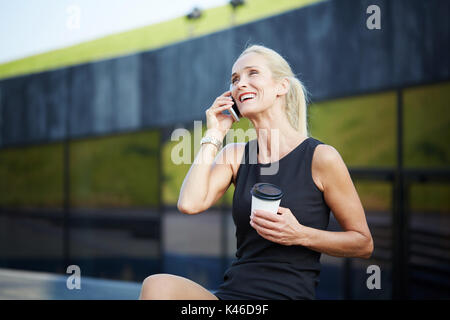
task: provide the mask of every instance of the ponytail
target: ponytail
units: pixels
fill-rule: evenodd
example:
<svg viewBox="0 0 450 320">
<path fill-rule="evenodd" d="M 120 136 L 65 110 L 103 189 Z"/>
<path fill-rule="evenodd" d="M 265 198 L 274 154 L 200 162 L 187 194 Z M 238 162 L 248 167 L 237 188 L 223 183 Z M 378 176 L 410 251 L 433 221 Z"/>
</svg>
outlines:
<svg viewBox="0 0 450 320">
<path fill-rule="evenodd" d="M 308 132 L 307 117 L 307 106 L 305 89 L 303 85 L 298 78 L 292 76 L 288 77 L 290 88 L 286 96 L 286 107 L 285 111 L 288 119 L 293 128 L 300 132 L 303 136 L 309 136 Z"/>
</svg>

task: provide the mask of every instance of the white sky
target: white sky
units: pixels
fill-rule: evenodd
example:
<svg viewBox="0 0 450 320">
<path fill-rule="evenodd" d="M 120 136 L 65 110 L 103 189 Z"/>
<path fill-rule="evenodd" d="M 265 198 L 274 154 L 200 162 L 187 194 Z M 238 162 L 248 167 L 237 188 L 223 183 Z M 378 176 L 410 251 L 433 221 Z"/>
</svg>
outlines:
<svg viewBox="0 0 450 320">
<path fill-rule="evenodd" d="M 24 57 L 68 46 L 107 35 L 163 21 L 185 15 L 196 6 L 205 9 L 227 4 L 229 0 L 0 0 L 0 63 L 18 59 Z"/>
</svg>

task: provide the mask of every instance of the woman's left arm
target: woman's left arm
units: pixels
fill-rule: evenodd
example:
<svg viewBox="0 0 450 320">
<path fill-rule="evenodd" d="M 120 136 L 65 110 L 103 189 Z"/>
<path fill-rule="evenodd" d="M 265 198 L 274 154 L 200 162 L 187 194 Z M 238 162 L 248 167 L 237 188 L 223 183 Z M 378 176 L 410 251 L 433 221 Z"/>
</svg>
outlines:
<svg viewBox="0 0 450 320">
<path fill-rule="evenodd" d="M 314 154 L 312 166 L 312 170 L 315 174 L 319 189 L 323 191 L 325 200 L 344 231 L 338 232 L 321 230 L 301 225 L 289 209 L 280 207 L 278 216 L 262 211 L 256 211 L 252 213 L 251 224 L 261 236 L 271 241 L 286 245 L 301 245 L 332 256 L 369 258 L 373 251 L 373 240 L 365 216 L 364 210 L 345 163 L 336 149 L 328 145 L 318 145 Z"/>
</svg>

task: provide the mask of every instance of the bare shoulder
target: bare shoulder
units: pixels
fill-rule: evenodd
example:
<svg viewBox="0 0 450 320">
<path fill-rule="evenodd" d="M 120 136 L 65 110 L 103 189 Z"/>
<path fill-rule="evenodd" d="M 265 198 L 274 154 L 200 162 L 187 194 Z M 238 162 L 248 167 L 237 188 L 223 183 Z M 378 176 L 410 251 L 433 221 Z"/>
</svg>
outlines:
<svg viewBox="0 0 450 320">
<path fill-rule="evenodd" d="M 330 166 L 331 165 L 335 164 L 336 161 L 342 161 L 342 157 L 339 153 L 333 146 L 325 144 L 321 144 L 316 147 L 313 157 L 313 165 L 314 165 L 319 168 L 325 168 Z"/>
<path fill-rule="evenodd" d="M 332 175 L 338 173 L 338 171 L 347 170 L 343 160 L 340 154 L 333 146 L 325 144 L 321 144 L 316 147 L 313 155 L 312 164 L 312 171 L 313 179 L 318 188 L 322 191 L 324 190 L 324 181 Z"/>
</svg>

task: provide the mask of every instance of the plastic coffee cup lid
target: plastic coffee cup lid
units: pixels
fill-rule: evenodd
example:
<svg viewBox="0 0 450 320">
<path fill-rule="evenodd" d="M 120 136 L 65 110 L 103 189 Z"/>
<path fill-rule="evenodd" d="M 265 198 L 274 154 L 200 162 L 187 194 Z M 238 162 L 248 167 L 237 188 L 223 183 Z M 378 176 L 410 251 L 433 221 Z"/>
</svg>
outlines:
<svg viewBox="0 0 450 320">
<path fill-rule="evenodd" d="M 277 186 L 273 184 L 267 183 L 256 183 L 252 188 L 250 192 L 254 196 L 261 199 L 268 200 L 278 200 L 282 198 L 283 197 L 283 193 L 281 189 Z"/>
</svg>

